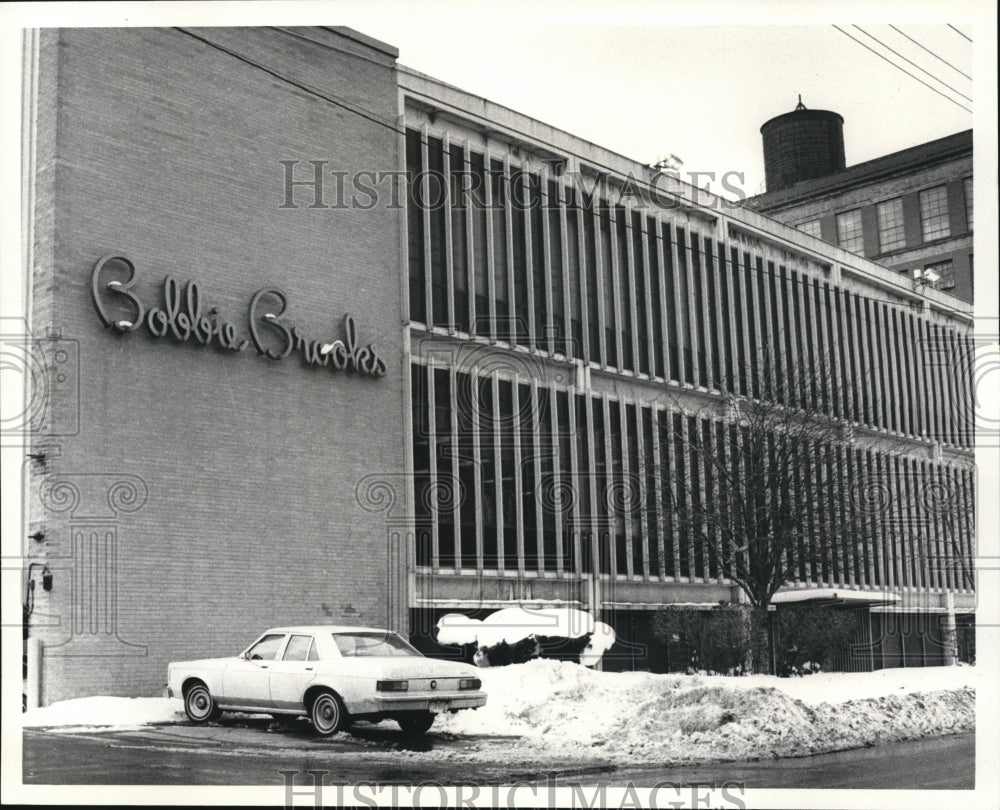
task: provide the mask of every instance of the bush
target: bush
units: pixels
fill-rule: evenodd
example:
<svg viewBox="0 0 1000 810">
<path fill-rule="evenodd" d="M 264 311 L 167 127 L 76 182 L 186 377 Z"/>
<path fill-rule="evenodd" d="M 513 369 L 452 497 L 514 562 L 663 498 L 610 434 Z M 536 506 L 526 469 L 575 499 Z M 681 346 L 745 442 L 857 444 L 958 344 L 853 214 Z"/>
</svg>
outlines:
<svg viewBox="0 0 1000 810">
<path fill-rule="evenodd" d="M 775 613 L 775 640 L 778 674 L 785 676 L 815 670 L 815 666 L 806 668 L 807 663 L 814 665 L 818 664 L 820 669 L 827 671 L 833 669 L 835 656 L 846 649 L 857 636 L 857 612 L 826 608 L 789 605 L 779 607 Z"/>
<path fill-rule="evenodd" d="M 652 620 L 653 635 L 667 643 L 671 670 L 703 670 L 721 673 L 741 673 L 751 644 L 750 613 L 747 606 L 722 604 L 709 610 L 693 610 L 673 609 L 656 612 Z"/>
</svg>

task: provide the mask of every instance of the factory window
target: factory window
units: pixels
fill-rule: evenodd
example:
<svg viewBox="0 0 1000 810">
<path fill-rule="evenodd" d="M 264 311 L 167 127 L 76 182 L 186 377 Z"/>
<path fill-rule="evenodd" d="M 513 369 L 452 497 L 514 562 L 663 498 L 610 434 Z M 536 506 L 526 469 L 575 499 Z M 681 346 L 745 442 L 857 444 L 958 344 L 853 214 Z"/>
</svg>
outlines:
<svg viewBox="0 0 1000 810">
<path fill-rule="evenodd" d="M 973 179 L 970 177 L 964 179 L 964 192 L 966 211 L 966 218 L 967 226 L 970 231 L 973 229 Z"/>
<path fill-rule="evenodd" d="M 820 224 L 820 220 L 813 220 L 797 224 L 797 228 L 801 231 L 815 237 L 820 238 L 821 234 Z"/>
<path fill-rule="evenodd" d="M 919 192 L 923 241 L 929 241 L 950 236 L 950 229 L 946 186 L 940 186 Z"/>
<path fill-rule="evenodd" d="M 861 214 L 860 210 L 854 210 L 836 215 L 836 221 L 838 245 L 848 251 L 859 254 L 863 253 L 863 242 Z"/>
<path fill-rule="evenodd" d="M 953 263 L 951 259 L 926 265 L 925 271 L 932 271 L 937 274 L 939 278 L 934 285 L 937 289 L 946 290 L 955 288 L 955 283 L 953 269 Z"/>
<path fill-rule="evenodd" d="M 878 227 L 880 252 L 885 252 L 905 247 L 905 236 L 903 218 L 902 198 L 895 198 L 877 204 L 876 208 Z"/>
</svg>

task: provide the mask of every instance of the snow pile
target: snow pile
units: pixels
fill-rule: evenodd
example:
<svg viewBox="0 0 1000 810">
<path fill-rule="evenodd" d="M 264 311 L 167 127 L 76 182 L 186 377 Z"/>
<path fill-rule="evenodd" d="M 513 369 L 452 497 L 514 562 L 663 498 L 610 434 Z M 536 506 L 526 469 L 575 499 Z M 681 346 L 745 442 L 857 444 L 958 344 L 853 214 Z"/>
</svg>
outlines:
<svg viewBox="0 0 1000 810">
<path fill-rule="evenodd" d="M 830 674 L 799 679 L 779 679 L 761 675 L 746 678 L 596 672 L 572 663 L 543 659 L 482 673 L 483 687 L 490 697 L 485 708 L 440 718 L 434 729 L 461 734 L 520 735 L 521 739 L 511 741 L 511 756 L 528 759 L 605 759 L 613 761 L 669 763 L 800 755 L 973 729 L 974 725 L 974 669 L 900 670 L 883 673 Z M 929 690 L 918 691 L 922 682 Z"/>
<path fill-rule="evenodd" d="M 100 696 L 75 699 L 55 703 L 49 706 L 33 709 L 22 715 L 22 724 L 26 727 L 61 727 L 63 731 L 70 730 L 80 732 L 96 729 L 114 728 L 119 730 L 136 729 L 155 723 L 174 723 L 184 721 L 183 701 L 177 698 L 133 698 Z"/>
<path fill-rule="evenodd" d="M 822 673 L 796 678 L 780 678 L 773 676 L 761 675 L 739 678 L 721 678 L 722 683 L 751 688 L 765 686 L 777 688 L 793 698 L 811 705 L 822 703 L 840 703 L 861 698 L 873 698 L 906 693 L 956 689 L 967 687 L 975 688 L 977 681 L 976 667 L 963 665 L 954 667 L 897 668 L 855 673 Z"/>
<path fill-rule="evenodd" d="M 536 762 L 578 760 L 657 764 L 797 756 L 974 729 L 977 668 L 947 667 L 884 670 L 868 673 L 834 673 L 784 679 L 769 676 L 729 677 L 597 672 L 575 663 L 539 658 L 528 663 L 480 670 L 488 701 L 482 709 L 438 717 L 432 732 L 500 738 L 509 761 Z M 186 723 L 181 699 L 93 697 L 60 702 L 22 715 L 26 727 L 58 727 L 65 731 L 135 729 L 152 723 Z M 465 747 L 441 747 L 426 751 L 397 751 L 399 756 L 472 760 L 497 754 L 495 745 L 481 752 L 478 743 Z"/>
</svg>

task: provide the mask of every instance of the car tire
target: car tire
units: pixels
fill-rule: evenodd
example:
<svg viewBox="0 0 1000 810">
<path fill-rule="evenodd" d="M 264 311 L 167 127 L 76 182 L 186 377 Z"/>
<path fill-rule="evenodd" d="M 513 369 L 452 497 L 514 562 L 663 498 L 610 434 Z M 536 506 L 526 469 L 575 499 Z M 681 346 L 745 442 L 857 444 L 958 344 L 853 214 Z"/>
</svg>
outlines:
<svg viewBox="0 0 1000 810">
<path fill-rule="evenodd" d="M 186 692 L 184 698 L 184 706 L 187 717 L 195 724 L 202 724 L 219 719 L 222 713 L 205 684 L 201 682 L 195 682 Z"/>
<path fill-rule="evenodd" d="M 331 736 L 335 734 L 347 725 L 347 713 L 341 698 L 331 691 L 324 691 L 315 696 L 309 708 L 309 716 L 316 732 L 322 736 Z"/>
<path fill-rule="evenodd" d="M 403 715 L 399 715 L 396 719 L 402 730 L 409 735 L 421 735 L 425 733 L 430 729 L 434 722 L 436 715 L 430 712 L 414 712 Z"/>
</svg>

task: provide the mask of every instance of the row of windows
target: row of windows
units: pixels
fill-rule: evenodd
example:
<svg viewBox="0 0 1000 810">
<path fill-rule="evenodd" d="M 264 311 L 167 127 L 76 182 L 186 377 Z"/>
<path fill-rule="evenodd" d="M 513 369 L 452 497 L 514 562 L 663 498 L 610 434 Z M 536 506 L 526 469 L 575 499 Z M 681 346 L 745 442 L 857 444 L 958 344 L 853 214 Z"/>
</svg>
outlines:
<svg viewBox="0 0 1000 810">
<path fill-rule="evenodd" d="M 948 200 L 947 187 L 942 185 L 920 191 L 918 195 L 922 241 L 927 242 L 952 236 Z M 904 223 L 903 202 L 901 196 L 875 204 L 875 213 L 878 235 L 878 253 L 884 253 L 907 247 Z M 860 208 L 836 214 L 835 220 L 837 244 L 845 250 L 859 254 L 864 254 L 862 215 Z M 973 226 L 973 207 L 972 178 L 965 178 L 964 191 L 967 227 L 970 231 Z M 818 238 L 821 236 L 820 220 L 811 220 L 797 225 L 800 230 Z"/>
<path fill-rule="evenodd" d="M 970 347 L 965 337 L 902 308 L 869 299 L 739 246 L 709 236 L 687 221 L 606 204 L 575 189 L 455 145 L 408 130 L 406 162 L 412 178 L 408 194 L 409 305 L 411 321 L 582 360 L 617 371 L 748 396 L 765 397 L 877 428 L 969 447 L 971 440 L 971 398 L 967 377 Z"/>
<path fill-rule="evenodd" d="M 724 483 L 694 449 L 698 442 L 731 453 L 750 437 L 730 424 L 680 414 L 669 409 L 582 395 L 529 381 L 468 374 L 458 370 L 414 363 L 411 368 L 417 566 L 429 568 L 569 574 L 598 573 L 635 579 L 723 581 L 729 576 L 725 561 L 710 552 L 721 528 L 708 528 L 705 536 L 677 517 L 686 501 L 728 508 Z M 970 589 L 972 477 L 969 471 L 925 461 L 886 455 L 856 447 L 816 442 L 810 455 L 821 461 L 803 474 L 803 485 L 793 497 L 810 518 L 795 554 L 796 579 L 833 585 Z M 824 529 L 853 514 L 852 531 L 832 535 Z"/>
</svg>

